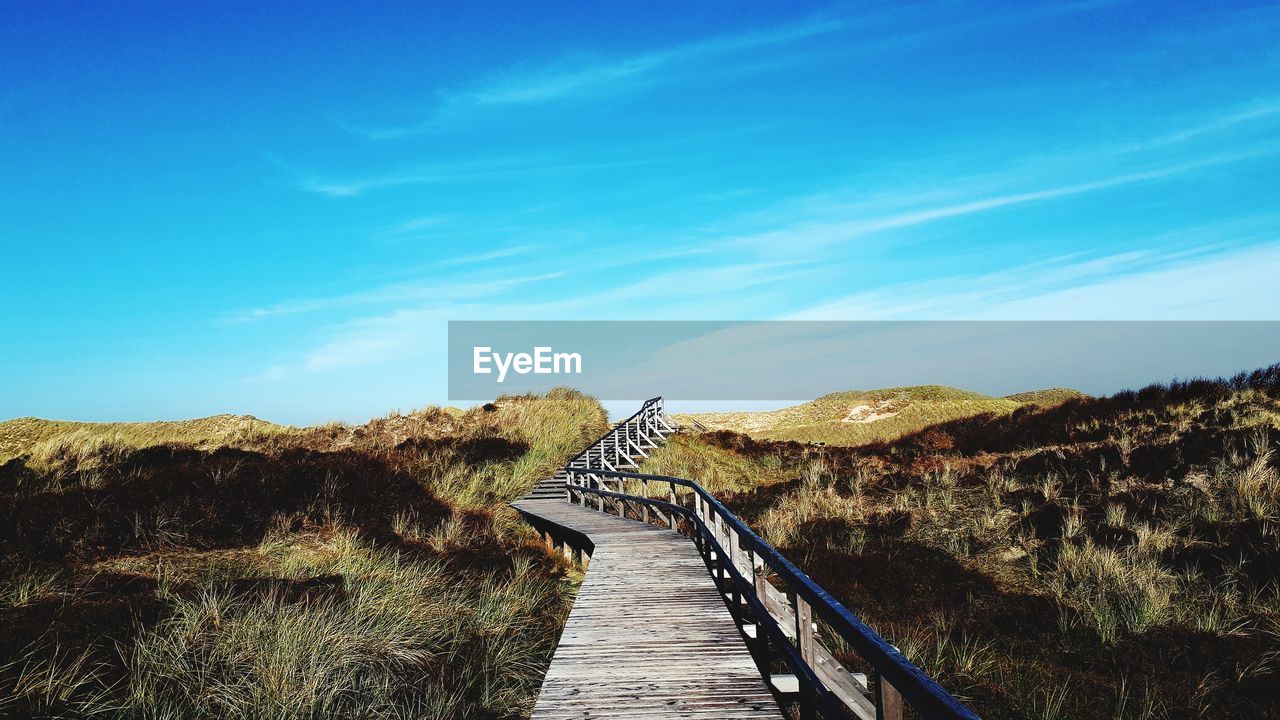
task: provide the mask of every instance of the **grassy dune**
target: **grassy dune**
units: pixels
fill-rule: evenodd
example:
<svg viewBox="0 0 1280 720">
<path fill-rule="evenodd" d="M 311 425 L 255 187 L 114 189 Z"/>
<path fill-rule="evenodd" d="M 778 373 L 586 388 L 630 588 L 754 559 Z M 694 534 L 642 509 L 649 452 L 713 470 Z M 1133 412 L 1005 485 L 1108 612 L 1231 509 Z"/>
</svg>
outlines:
<svg viewBox="0 0 1280 720">
<path fill-rule="evenodd" d="M 1025 405 L 1049 407 L 1061 404 L 1070 400 L 1087 399 L 1089 396 L 1077 390 L 1066 388 L 1050 388 L 1040 390 L 1018 393 L 1006 396 L 1004 398 Z"/>
<path fill-rule="evenodd" d="M 1008 414 L 1028 403 L 1040 404 L 1060 395 L 1065 400 L 1072 391 L 1044 391 L 1005 398 L 1000 398 L 948 387 L 935 385 L 833 393 L 809 402 L 773 411 L 728 413 L 698 413 L 676 416 L 680 422 L 696 421 L 709 429 L 740 432 L 759 439 L 796 441 L 850 446 L 892 439 L 937 423 L 984 414 Z"/>
<path fill-rule="evenodd" d="M 30 466 L 67 458 L 78 454 L 93 455 L 99 447 L 111 447 L 122 451 L 155 446 L 177 446 L 211 450 L 223 447 L 250 449 L 269 449 L 274 446 L 309 447 L 316 449 L 338 450 L 368 444 L 373 441 L 391 445 L 411 438 L 444 437 L 465 432 L 474 425 L 475 414 L 451 407 L 427 407 L 407 414 L 396 411 L 358 427 L 335 421 L 322 425 L 302 428 L 277 424 L 248 415 L 220 415 L 188 420 L 148 422 L 82 422 L 49 420 L 26 417 L 0 422 L 0 465 L 22 455 Z"/>
<path fill-rule="evenodd" d="M 576 588 L 574 570 L 542 551 L 506 504 L 604 430 L 607 420 L 598 403 L 572 391 L 554 391 L 546 396 L 505 398 L 467 411 L 396 413 L 360 426 L 338 425 L 239 432 L 217 440 L 203 429 L 162 427 L 58 428 L 59 434 L 34 434 L 0 473 L 0 715 L 18 717 L 203 718 L 502 718 L 526 716 Z"/>
<path fill-rule="evenodd" d="M 279 425 L 245 415 L 219 415 L 192 420 L 153 422 L 112 422 L 96 423 L 48 420 L 29 417 L 0 422 L 0 464 L 22 455 L 41 457 L 58 453 L 59 446 L 78 449 L 98 440 L 134 448 L 165 444 L 183 444 L 201 447 L 215 447 L 240 444 L 252 437 L 286 435 L 297 432 L 296 428 Z"/>
<path fill-rule="evenodd" d="M 931 673 L 969 700 L 984 718 L 1080 718 L 1280 717 L 1280 455 L 1274 447 L 1280 427 L 1280 366 L 1231 379 L 1160 385 L 1107 398 L 1076 398 L 1048 407 L 1028 405 L 1009 412 L 950 420 L 894 439 L 855 447 L 814 446 L 718 432 L 689 437 L 654 454 L 651 468 L 697 478 L 710 471 L 711 484 L 732 507 L 835 595 Z"/>
</svg>

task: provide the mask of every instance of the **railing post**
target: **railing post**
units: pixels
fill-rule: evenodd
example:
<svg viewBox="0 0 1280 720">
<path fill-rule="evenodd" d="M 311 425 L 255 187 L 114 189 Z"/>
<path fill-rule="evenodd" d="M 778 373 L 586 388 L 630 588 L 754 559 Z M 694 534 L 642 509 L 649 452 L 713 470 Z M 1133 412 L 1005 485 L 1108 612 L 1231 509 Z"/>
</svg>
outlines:
<svg viewBox="0 0 1280 720">
<path fill-rule="evenodd" d="M 672 505 L 679 505 L 675 488 L 676 486 L 674 482 L 669 482 L 669 500 Z M 678 514 L 673 512 L 670 517 L 670 525 L 672 530 L 677 530 L 676 519 Z"/>
<path fill-rule="evenodd" d="M 794 567 L 696 484 L 685 480 L 622 471 L 609 465 L 609 454 L 620 466 L 624 458 L 634 468 L 633 450 L 646 457 L 645 447 L 659 447 L 665 433 L 677 429 L 663 417 L 661 401 L 654 401 L 622 423 L 564 466 L 568 501 L 588 508 L 588 494 L 596 494 L 596 508 L 603 513 L 615 510 L 622 519 L 630 515 L 649 524 L 655 514 L 672 530 L 691 539 L 710 568 L 717 587 L 730 601 L 730 612 L 742 627 L 760 668 L 769 668 L 780 652 L 793 668 L 799 681 L 799 717 L 815 718 L 820 710 L 826 720 L 830 702 L 840 701 L 859 717 L 875 716 L 879 720 L 903 720 L 907 711 L 904 696 L 878 673 L 869 671 L 865 678 L 848 672 L 823 645 L 814 622 L 815 612 L 805 597 L 817 597 L 825 604 L 818 607 L 833 633 L 848 639 L 855 633 L 866 635 L 848 620 L 849 611 L 825 598 L 808 577 Z M 545 532 L 542 538 L 549 548 L 586 567 L 588 554 Z M 665 498 L 675 511 L 669 517 L 646 501 Z M 945 699 L 947 694 L 926 678 L 922 690 Z M 771 571 L 788 587 L 786 593 L 769 581 Z M 913 675 L 905 677 L 910 691 L 921 692 Z M 794 623 L 794 648 L 791 641 L 789 623 Z M 891 663 L 901 666 L 903 661 L 889 657 Z M 659 486 L 651 495 L 650 480 Z M 745 625 L 754 620 L 754 634 Z M 710 562 L 713 549 L 717 552 L 716 562 Z M 608 452 L 607 443 L 614 442 L 613 453 Z M 638 480 L 638 489 L 626 484 Z M 956 716 L 973 717 L 971 713 Z"/>
<path fill-rule="evenodd" d="M 731 528 L 728 529 L 729 539 L 729 561 L 733 569 L 734 573 L 740 572 L 739 560 L 740 556 L 740 542 L 738 533 Z M 731 572 L 728 578 L 732 589 L 731 596 L 733 606 L 731 612 L 736 618 L 739 614 L 741 609 L 741 603 L 742 599 L 740 586 L 734 578 Z"/>
<path fill-rule="evenodd" d="M 877 675 L 876 680 L 876 712 L 877 720 L 903 720 L 904 714 L 904 702 L 902 697 L 898 692 L 887 680 Z"/>
<path fill-rule="evenodd" d="M 808 602 L 798 595 L 795 596 L 796 628 L 797 638 L 800 654 L 805 663 L 812 668 L 815 664 L 814 637 L 812 615 L 812 610 Z"/>
<path fill-rule="evenodd" d="M 728 563 L 733 562 L 729 553 L 729 545 L 726 529 L 722 518 L 718 512 L 713 511 L 707 502 L 707 512 L 713 523 L 712 528 L 720 549 L 720 555 L 718 565 L 718 572 L 722 591 L 724 582 L 732 582 L 731 576 L 728 570 Z"/>
<path fill-rule="evenodd" d="M 815 705 L 813 695 L 815 690 L 811 687 L 805 687 L 806 683 L 802 682 L 799 705 L 799 716 L 801 720 L 814 720 L 816 717 Z"/>
<path fill-rule="evenodd" d="M 752 548 L 750 555 L 752 570 L 752 580 L 756 597 L 763 608 L 765 613 L 769 614 L 769 601 L 765 586 L 768 582 L 765 578 L 765 564 L 756 551 Z M 771 616 L 767 618 L 756 617 L 756 640 L 759 654 L 766 668 L 770 659 L 770 646 L 769 633 L 764 630 L 764 623 L 773 621 Z"/>
<path fill-rule="evenodd" d="M 722 549 L 727 551 L 731 544 L 730 533 L 728 526 L 719 512 L 714 512 L 715 527 L 718 541 Z M 723 558 L 726 562 L 731 561 L 731 558 Z"/>
<path fill-rule="evenodd" d="M 765 576 L 765 565 L 763 561 L 755 551 L 751 551 L 752 563 L 753 579 L 755 587 L 756 595 L 767 608 L 767 594 L 766 586 L 768 582 Z"/>
<path fill-rule="evenodd" d="M 741 567 L 739 563 L 741 550 L 740 549 L 740 541 L 738 533 L 731 528 L 728 528 L 730 557 L 730 561 L 733 565 L 734 569 L 741 572 Z"/>
</svg>

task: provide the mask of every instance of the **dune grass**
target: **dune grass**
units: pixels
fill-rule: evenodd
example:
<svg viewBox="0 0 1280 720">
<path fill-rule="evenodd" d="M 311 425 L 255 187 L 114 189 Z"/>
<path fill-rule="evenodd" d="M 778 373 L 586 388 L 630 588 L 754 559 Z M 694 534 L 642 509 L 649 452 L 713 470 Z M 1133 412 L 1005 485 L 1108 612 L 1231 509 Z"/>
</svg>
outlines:
<svg viewBox="0 0 1280 720">
<path fill-rule="evenodd" d="M 714 431 L 684 438 L 672 457 L 659 454 L 647 469 L 662 467 L 695 479 L 705 472 L 724 501 L 837 597 L 987 718 L 1065 718 L 1280 717 L 1280 569 L 1280 468 L 1272 445 L 1280 426 L 1280 370 L 1278 366 L 1227 380 L 1171 383 L 1105 398 L 1072 398 L 995 414 L 966 416 L 858 447 L 800 445 Z"/>
<path fill-rule="evenodd" d="M 545 552 L 507 504 L 606 428 L 606 416 L 597 401 L 567 389 L 542 395 L 509 397 L 466 411 L 427 410 L 387 415 L 360 426 L 333 424 L 272 434 L 241 434 L 215 447 L 188 438 L 171 446 L 142 433 L 123 439 L 78 428 L 29 442 L 3 471 L 0 511 L 16 520 L 5 536 L 0 584 L 0 716 L 168 718 L 517 718 L 527 716 L 580 576 L 575 569 Z"/>
<path fill-rule="evenodd" d="M 1090 396 L 1077 390 L 1069 388 L 1048 388 L 1039 390 L 1017 393 L 1005 396 L 1005 399 L 1013 401 L 1023 405 L 1046 407 L 1056 406 L 1071 400 L 1087 400 Z"/>
<path fill-rule="evenodd" d="M 766 412 L 702 413 L 676 416 L 677 421 L 695 420 L 711 430 L 727 430 L 744 433 L 758 439 L 854 446 L 876 441 L 890 440 L 936 423 L 983 414 L 1007 414 L 1023 406 L 1023 402 L 942 386 L 935 385 L 833 393 L 803 404 Z"/>
<path fill-rule="evenodd" d="M 749 459 L 735 454 L 724 452 L 699 440 L 696 436 L 682 434 L 671 437 L 665 445 L 652 451 L 650 457 L 644 461 L 644 470 L 649 473 L 688 478 L 697 478 L 704 488 L 713 493 L 737 492 L 770 484 L 784 479 L 781 457 L 764 455 Z"/>
<path fill-rule="evenodd" d="M 268 538 L 260 548 L 268 562 L 268 576 L 302 582 L 319 578 L 337 578 L 331 592 L 315 592 L 303 602 L 280 591 L 240 592 L 216 585 L 185 593 L 162 587 L 161 594 L 172 606 L 167 618 L 139 634 L 131 650 L 128 686 L 118 697 L 88 703 L 84 711 L 143 717 L 273 718 L 278 717 L 464 717 L 478 705 L 496 710 L 525 708 L 538 683 L 565 609 L 566 580 L 550 577 L 522 556 L 507 571 L 473 577 L 446 568 L 446 564 L 371 545 L 349 530 L 331 530 L 318 539 L 286 534 Z"/>
<path fill-rule="evenodd" d="M 37 461 L 59 466 L 66 460 L 72 460 L 79 449 L 97 443 L 121 449 L 131 449 L 157 445 L 189 445 L 203 447 L 217 447 L 242 444 L 250 439 L 289 435 L 298 432 L 298 428 L 280 425 L 245 415 L 220 415 L 193 420 L 152 422 L 107 422 L 99 423 L 45 420 L 36 418 L 21 418 L 0 422 L 0 464 L 24 454 L 31 454 Z"/>
</svg>

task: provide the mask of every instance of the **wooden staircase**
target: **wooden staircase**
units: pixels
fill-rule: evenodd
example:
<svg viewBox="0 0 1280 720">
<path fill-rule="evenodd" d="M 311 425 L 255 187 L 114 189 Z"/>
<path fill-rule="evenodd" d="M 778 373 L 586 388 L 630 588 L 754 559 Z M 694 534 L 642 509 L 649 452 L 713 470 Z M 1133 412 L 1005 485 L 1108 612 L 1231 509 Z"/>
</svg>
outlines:
<svg viewBox="0 0 1280 720">
<path fill-rule="evenodd" d="M 595 442 L 551 476 L 539 482 L 521 501 L 552 500 L 567 501 L 567 485 L 570 468 L 587 469 L 605 469 L 617 471 L 637 470 L 650 451 L 664 443 L 667 436 L 679 430 L 678 426 L 664 413 L 662 397 L 647 400 L 638 412 L 615 425 Z"/>
</svg>

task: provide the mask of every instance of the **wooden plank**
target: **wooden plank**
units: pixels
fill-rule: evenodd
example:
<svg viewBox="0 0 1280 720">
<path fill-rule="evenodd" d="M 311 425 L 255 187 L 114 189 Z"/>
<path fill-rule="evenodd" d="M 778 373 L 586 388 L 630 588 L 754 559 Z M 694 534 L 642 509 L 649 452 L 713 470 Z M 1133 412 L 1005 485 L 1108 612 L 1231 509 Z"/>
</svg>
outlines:
<svg viewBox="0 0 1280 720">
<path fill-rule="evenodd" d="M 880 700 L 879 704 L 880 708 L 879 720 L 903 720 L 904 714 L 904 702 L 902 697 L 894 687 L 881 677 L 879 681 Z"/>
<path fill-rule="evenodd" d="M 693 543 L 672 531 L 554 500 L 529 500 L 516 503 L 518 510 L 589 536 L 596 549 L 545 678 L 532 717 L 536 720 L 613 717 L 626 718 L 779 718 L 781 714 Z"/>
<path fill-rule="evenodd" d="M 812 611 L 807 601 L 799 596 L 795 597 L 797 642 L 801 656 L 805 663 L 811 667 L 815 664 L 814 637 L 814 629 L 812 619 Z"/>
<path fill-rule="evenodd" d="M 638 653 L 645 673 L 619 683 L 615 672 L 606 672 L 611 683 L 599 690 L 597 699 L 626 704 L 627 710 L 602 704 L 609 716 L 660 717 L 692 717 L 711 707 L 721 717 L 755 717 L 759 714 L 738 715 L 747 709 L 733 693 L 731 684 L 717 683 L 714 667 L 693 669 L 707 673 L 687 675 L 686 689 L 702 699 L 693 703 L 687 693 L 670 699 L 658 709 L 633 703 L 661 688 L 661 677 L 651 675 L 654 659 L 676 646 L 683 652 L 696 652 L 701 661 L 720 659 L 725 648 L 694 636 L 673 645 L 661 628 L 686 614 L 701 615 L 709 606 L 669 598 L 670 591 L 682 592 L 689 583 L 715 593 L 716 583 L 696 561 L 694 576 L 686 577 L 666 571 L 654 576 L 652 558 L 631 569 L 634 574 L 649 574 L 658 594 L 644 595 L 629 587 L 603 582 L 595 585 L 597 598 L 580 594 L 553 663 L 577 661 L 578 677 L 584 682 L 596 679 L 602 667 L 612 669 L 618 662 L 617 648 L 606 646 L 619 630 L 647 652 Z M 900 720 L 903 709 L 902 697 L 887 683 L 878 688 L 882 706 L 872 704 L 866 676 L 848 672 L 818 639 L 811 608 L 800 597 L 793 600 L 766 580 L 766 566 L 755 553 L 742 548 L 738 534 L 696 494 L 688 499 L 728 557 L 711 552 L 708 559 L 714 576 L 725 577 L 728 562 L 753 580 L 755 593 L 786 635 L 797 644 L 800 654 L 827 688 L 860 720 Z M 605 556 L 613 567 L 635 566 L 637 548 L 658 549 L 626 518 L 628 514 L 647 523 L 651 513 L 671 527 L 677 518 L 647 505 L 617 498 L 594 498 L 599 511 L 610 505 L 621 517 L 586 510 L 589 497 L 571 495 L 564 487 L 567 474 L 562 471 L 542 482 L 518 507 L 527 515 L 528 501 L 547 513 L 541 520 L 574 530 L 579 538 L 617 534 Z M 658 448 L 672 429 L 658 404 L 648 405 L 628 421 L 619 424 L 569 464 L 589 471 L 596 467 L 637 467 L 637 460 L 648 456 L 646 448 Z M 570 685 L 556 686 L 550 671 L 534 717 L 598 717 L 598 711 L 580 712 L 576 704 L 582 688 Z M 650 497 L 649 480 L 640 480 L 638 491 L 623 480 L 591 473 L 570 479 L 575 484 Z M 798 680 L 792 675 L 774 675 L 769 680 L 783 695 L 798 691 Z M 756 643 L 761 629 L 748 622 L 735 639 Z M 598 617 L 579 607 L 609 607 L 611 602 L 617 605 Z M 571 548 L 546 535 L 549 548 L 560 547 L 569 558 Z M 668 483 L 668 501 L 680 505 L 675 483 Z M 659 614 L 635 613 L 635 603 L 662 610 Z M 688 673 L 690 668 L 665 663 L 660 669 Z M 565 494 L 576 504 L 568 516 L 563 513 Z M 605 640 L 606 652 L 581 650 Z M 595 624 L 572 629 L 575 616 Z M 732 591 L 722 594 L 722 602 L 732 604 Z M 687 540 L 679 539 L 685 550 L 696 551 Z M 583 554 L 574 551 L 573 560 L 585 562 Z M 760 683 L 746 683 L 755 692 Z"/>
<path fill-rule="evenodd" d="M 873 702 L 869 699 L 865 675 L 849 673 L 835 658 L 829 650 L 819 642 L 814 642 L 814 651 L 816 663 L 810 665 L 815 673 L 825 686 L 843 702 L 860 720 L 876 720 L 876 710 Z"/>
<path fill-rule="evenodd" d="M 778 693 L 785 695 L 791 695 L 800 693 L 800 685 L 798 677 L 792 674 L 778 674 L 770 676 L 770 683 Z"/>
</svg>

